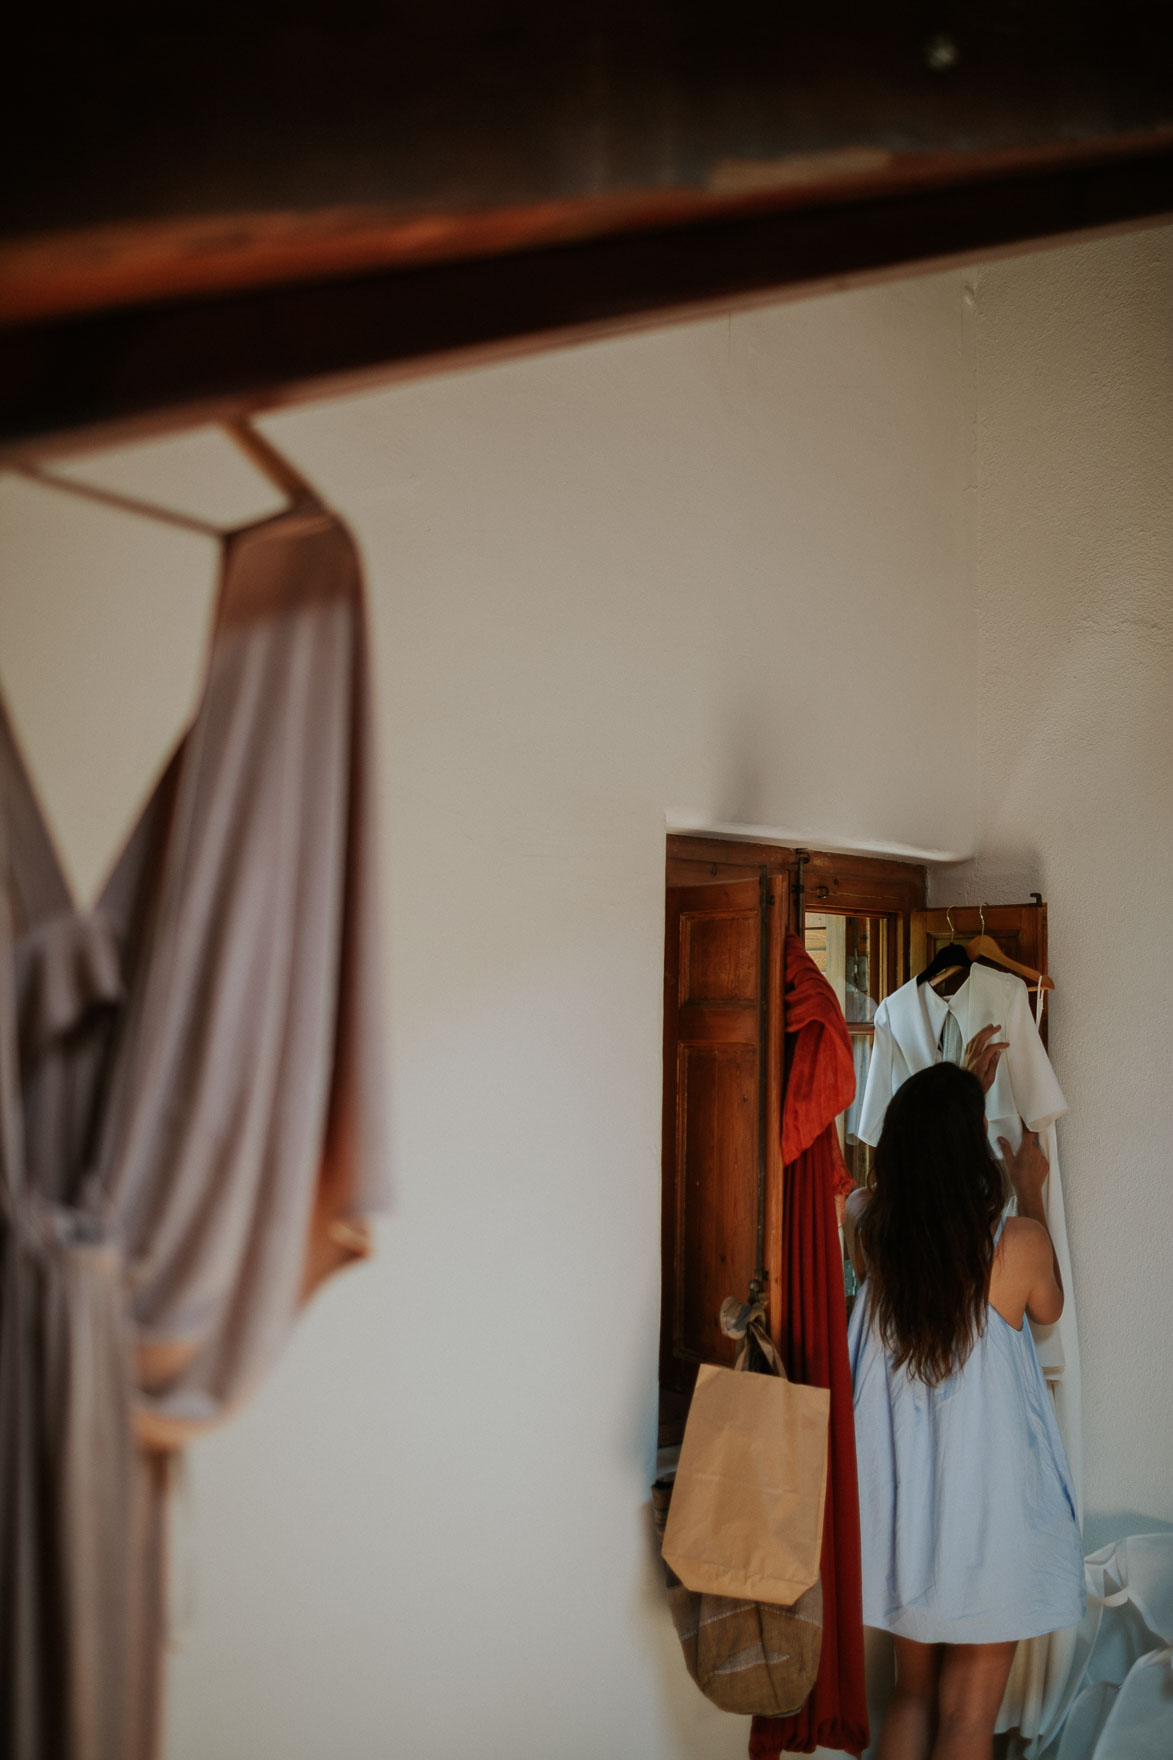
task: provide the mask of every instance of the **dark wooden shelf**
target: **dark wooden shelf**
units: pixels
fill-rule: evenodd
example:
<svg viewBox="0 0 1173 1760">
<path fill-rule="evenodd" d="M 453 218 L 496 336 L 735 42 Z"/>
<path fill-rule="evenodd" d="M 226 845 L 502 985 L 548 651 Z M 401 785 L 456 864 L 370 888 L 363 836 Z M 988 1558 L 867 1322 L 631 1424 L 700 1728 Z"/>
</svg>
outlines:
<svg viewBox="0 0 1173 1760">
<path fill-rule="evenodd" d="M 968 256 L 1173 214 L 1173 63 L 1162 8 L 1132 2 L 991 0 L 979 10 L 948 0 L 815 7 L 656 5 L 434 3 L 425 29 L 406 4 L 239 8 L 179 3 L 166 9 L 116 3 L 85 21 L 22 24 L 3 118 L 13 175 L 0 196 L 0 444 L 28 450 L 262 405 L 555 336 L 596 334 L 664 314 Z"/>
</svg>

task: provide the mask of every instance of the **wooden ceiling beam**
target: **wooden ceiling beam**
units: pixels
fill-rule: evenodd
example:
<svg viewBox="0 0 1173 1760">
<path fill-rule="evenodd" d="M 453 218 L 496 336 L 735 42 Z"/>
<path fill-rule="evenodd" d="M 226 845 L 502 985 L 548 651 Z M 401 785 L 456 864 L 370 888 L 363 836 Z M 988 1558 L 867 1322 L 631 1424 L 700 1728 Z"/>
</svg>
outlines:
<svg viewBox="0 0 1173 1760">
<path fill-rule="evenodd" d="M 0 193 L 0 445 L 11 455 L 146 431 L 735 304 L 967 259 L 1173 215 L 1173 55 L 1160 9 L 1136 0 L 989 0 L 979 9 L 950 0 L 845 0 L 833 9 L 733 0 L 721 8 L 663 1 L 431 0 L 424 29 L 406 0 L 245 8 L 219 0 L 163 7 L 113 0 L 81 23 L 24 18 L 4 114 L 12 175 Z"/>
</svg>

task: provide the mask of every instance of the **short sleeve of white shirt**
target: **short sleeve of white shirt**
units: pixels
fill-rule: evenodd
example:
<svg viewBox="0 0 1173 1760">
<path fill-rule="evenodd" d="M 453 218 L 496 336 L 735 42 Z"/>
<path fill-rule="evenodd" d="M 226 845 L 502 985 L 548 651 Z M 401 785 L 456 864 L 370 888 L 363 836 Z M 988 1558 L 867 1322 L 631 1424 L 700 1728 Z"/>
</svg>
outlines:
<svg viewBox="0 0 1173 1760">
<path fill-rule="evenodd" d="M 887 1003 L 881 1002 L 875 1013 L 873 1044 L 862 1105 L 856 1130 L 857 1140 L 874 1147 L 879 1140 L 887 1108 L 896 1084 L 894 1074 L 894 1040 L 889 1026 Z"/>
</svg>

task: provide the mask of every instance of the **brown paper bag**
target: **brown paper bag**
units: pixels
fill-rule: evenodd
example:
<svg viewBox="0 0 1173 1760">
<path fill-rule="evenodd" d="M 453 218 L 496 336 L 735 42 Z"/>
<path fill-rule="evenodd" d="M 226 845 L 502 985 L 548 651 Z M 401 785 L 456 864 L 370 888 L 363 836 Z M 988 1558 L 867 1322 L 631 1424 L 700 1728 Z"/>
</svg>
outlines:
<svg viewBox="0 0 1173 1760">
<path fill-rule="evenodd" d="M 830 1391 L 791 1383 L 779 1376 L 702 1364 L 687 1421 L 664 1536 L 663 1557 L 688 1590 L 789 1606 L 814 1585 L 819 1575 L 826 1487 Z"/>
</svg>

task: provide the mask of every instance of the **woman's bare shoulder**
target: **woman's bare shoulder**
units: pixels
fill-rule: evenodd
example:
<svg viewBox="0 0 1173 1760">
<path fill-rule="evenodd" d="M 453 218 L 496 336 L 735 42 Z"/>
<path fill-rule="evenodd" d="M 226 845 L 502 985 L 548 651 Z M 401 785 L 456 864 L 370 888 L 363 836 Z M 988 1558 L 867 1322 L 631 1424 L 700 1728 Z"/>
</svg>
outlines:
<svg viewBox="0 0 1173 1760">
<path fill-rule="evenodd" d="M 1003 1298 L 1020 1299 L 1031 1319 L 1046 1326 L 1061 1318 L 1064 1306 L 1064 1296 L 1050 1235 L 1043 1223 L 1029 1218 L 1016 1217 L 1008 1220 L 1003 1231 L 1001 1257 L 996 1257 L 991 1280 L 991 1299 L 1001 1311 Z"/>
<path fill-rule="evenodd" d="M 1012 1326 L 1020 1329 L 1025 1313 L 1045 1324 L 1057 1319 L 1062 1310 L 1062 1294 L 1054 1287 L 1051 1269 L 1052 1253 L 1050 1237 L 1042 1224 L 1030 1218 L 1011 1217 L 1005 1223 L 992 1269 L 989 1294 L 990 1302 Z"/>
<path fill-rule="evenodd" d="M 871 1200 L 872 1194 L 867 1187 L 857 1187 L 847 1195 L 844 1207 L 844 1215 L 856 1222 L 860 1220 Z"/>
<path fill-rule="evenodd" d="M 1051 1247 L 1050 1238 L 1046 1229 L 1042 1224 L 1030 1218 L 1015 1216 L 1006 1218 L 1001 1237 L 1000 1246 L 1007 1260 L 1022 1263 L 1028 1260 L 1033 1261 L 1044 1255 L 1049 1262 Z"/>
</svg>

